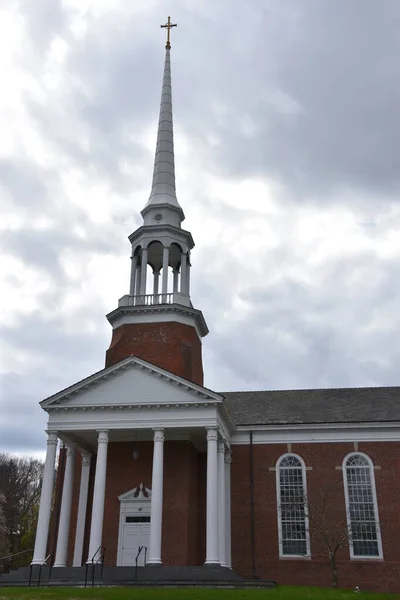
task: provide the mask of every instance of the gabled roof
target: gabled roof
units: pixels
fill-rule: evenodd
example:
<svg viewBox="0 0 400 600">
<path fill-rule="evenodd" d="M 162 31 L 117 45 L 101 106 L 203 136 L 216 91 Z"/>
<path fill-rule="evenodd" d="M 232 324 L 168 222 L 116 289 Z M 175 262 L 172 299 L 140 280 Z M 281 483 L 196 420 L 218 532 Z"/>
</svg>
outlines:
<svg viewBox="0 0 400 600">
<path fill-rule="evenodd" d="M 151 375 L 166 382 L 173 384 L 197 397 L 197 402 L 201 401 L 217 403 L 222 403 L 222 396 L 217 393 L 210 390 L 174 374 L 151 363 L 133 356 L 130 356 L 116 364 L 97 372 L 59 392 L 47 398 L 40 403 L 43 409 L 48 410 L 61 404 L 71 400 L 71 397 L 76 397 L 80 394 L 84 394 L 94 387 L 103 384 L 109 379 L 122 374 L 131 367 L 137 367 L 146 374 Z M 112 403 L 112 397 L 107 404 Z M 160 404 L 159 398 L 156 403 Z"/>
<path fill-rule="evenodd" d="M 301 390 L 231 392 L 222 393 L 227 411 L 236 426 L 241 425 L 305 424 L 331 423 L 400 422 L 400 387 L 368 387 L 360 388 L 307 389 Z"/>
</svg>

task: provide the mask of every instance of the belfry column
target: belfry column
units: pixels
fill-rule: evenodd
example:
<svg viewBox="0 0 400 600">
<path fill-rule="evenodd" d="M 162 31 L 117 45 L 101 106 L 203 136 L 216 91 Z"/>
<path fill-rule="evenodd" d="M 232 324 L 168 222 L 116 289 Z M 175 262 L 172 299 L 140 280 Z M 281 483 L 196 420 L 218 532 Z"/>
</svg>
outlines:
<svg viewBox="0 0 400 600">
<path fill-rule="evenodd" d="M 228 568 L 232 568 L 231 547 L 231 464 L 232 460 L 230 450 L 225 453 L 225 506 L 226 528 L 226 565 Z"/>
<path fill-rule="evenodd" d="M 169 254 L 169 247 L 163 247 L 163 256 L 162 277 L 162 293 L 163 295 L 167 294 L 168 290 L 168 276 Z"/>
<path fill-rule="evenodd" d="M 81 455 L 82 459 L 81 466 L 81 475 L 77 519 L 75 541 L 74 547 L 73 564 L 74 567 L 80 567 L 82 563 L 83 546 L 86 518 L 87 501 L 88 497 L 89 479 L 91 458 L 91 454 L 87 452 L 82 452 Z"/>
<path fill-rule="evenodd" d="M 148 248 L 142 248 L 141 253 L 141 263 L 140 286 L 140 295 L 145 295 L 146 293 L 147 274 L 148 254 Z"/>
<path fill-rule="evenodd" d="M 153 293 L 156 297 L 158 295 L 159 291 L 159 278 L 160 272 L 156 270 L 155 269 L 153 276 L 154 277 L 153 282 Z"/>
<path fill-rule="evenodd" d="M 175 267 L 175 269 L 173 271 L 173 292 L 174 294 L 178 292 L 179 290 L 179 271 L 177 267 Z"/>
<path fill-rule="evenodd" d="M 132 256 L 131 261 L 131 267 L 130 288 L 130 293 L 129 291 L 130 296 L 134 296 L 136 292 L 135 293 L 136 281 L 137 260 L 137 256 Z"/>
<path fill-rule="evenodd" d="M 88 558 L 87 562 L 91 562 L 92 558 L 102 544 L 103 519 L 104 515 L 104 506 L 107 463 L 108 437 L 108 431 L 99 431 L 95 478 L 94 486 L 92 512 Z"/>
<path fill-rule="evenodd" d="M 53 490 L 55 471 L 55 462 L 58 439 L 57 432 L 48 432 L 47 449 L 43 477 L 39 511 L 33 559 L 31 564 L 42 564 L 46 557 L 47 544 L 50 518 L 52 501 Z"/>
<path fill-rule="evenodd" d="M 207 430 L 207 481 L 206 504 L 206 559 L 205 564 L 219 564 L 218 524 L 218 470 L 217 447 L 218 434 L 216 428 L 211 428 Z"/>
<path fill-rule="evenodd" d="M 152 486 L 151 509 L 150 534 L 150 543 L 148 564 L 158 565 L 162 564 L 161 554 L 162 532 L 162 519 L 163 497 L 163 465 L 164 443 L 164 429 L 156 429 L 154 433 L 153 467 L 152 472 Z"/>
<path fill-rule="evenodd" d="M 180 291 L 183 295 L 187 293 L 186 288 L 187 290 L 187 255 L 184 253 L 182 253 L 181 258 L 181 274 L 180 287 Z"/>
<path fill-rule="evenodd" d="M 225 501 L 225 442 L 221 440 L 218 444 L 218 530 L 219 552 L 219 561 L 222 566 L 226 566 L 226 525 L 225 508 L 226 510 Z"/>
<path fill-rule="evenodd" d="M 61 509 L 60 514 L 57 541 L 56 554 L 54 567 L 66 567 L 67 563 L 68 541 L 69 537 L 71 510 L 72 502 L 73 483 L 75 460 L 75 444 L 67 444 L 66 451 L 67 456 L 62 493 Z"/>
</svg>

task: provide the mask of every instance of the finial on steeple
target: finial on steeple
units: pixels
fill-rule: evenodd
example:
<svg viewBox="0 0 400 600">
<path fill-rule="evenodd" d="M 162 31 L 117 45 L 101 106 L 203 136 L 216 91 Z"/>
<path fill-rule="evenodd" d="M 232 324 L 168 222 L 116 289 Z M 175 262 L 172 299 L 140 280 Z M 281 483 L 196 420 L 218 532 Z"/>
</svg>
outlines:
<svg viewBox="0 0 400 600">
<path fill-rule="evenodd" d="M 169 15 L 168 17 L 168 20 L 166 24 L 159 26 L 162 28 L 167 28 L 167 34 L 166 49 L 171 49 L 170 40 L 170 31 L 172 27 L 176 27 L 178 25 L 176 24 L 171 24 L 171 20 Z"/>
</svg>

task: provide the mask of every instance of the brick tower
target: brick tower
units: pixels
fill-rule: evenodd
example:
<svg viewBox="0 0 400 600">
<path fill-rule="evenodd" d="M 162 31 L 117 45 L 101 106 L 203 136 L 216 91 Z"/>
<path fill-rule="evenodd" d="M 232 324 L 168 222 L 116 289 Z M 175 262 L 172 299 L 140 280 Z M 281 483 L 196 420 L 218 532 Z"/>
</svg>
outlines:
<svg viewBox="0 0 400 600">
<path fill-rule="evenodd" d="M 201 338 L 209 332 L 201 311 L 194 309 L 190 297 L 190 252 L 194 246 L 192 235 L 181 226 L 185 216 L 176 196 L 174 158 L 170 55 L 170 43 L 167 41 L 159 120 L 152 186 L 149 200 L 141 212 L 144 224 L 129 236 L 132 248 L 130 286 L 129 293 L 120 299 L 117 308 L 107 315 L 113 330 L 111 343 L 106 355 L 106 368 L 132 355 L 136 356 L 201 385 L 203 381 Z"/>
</svg>

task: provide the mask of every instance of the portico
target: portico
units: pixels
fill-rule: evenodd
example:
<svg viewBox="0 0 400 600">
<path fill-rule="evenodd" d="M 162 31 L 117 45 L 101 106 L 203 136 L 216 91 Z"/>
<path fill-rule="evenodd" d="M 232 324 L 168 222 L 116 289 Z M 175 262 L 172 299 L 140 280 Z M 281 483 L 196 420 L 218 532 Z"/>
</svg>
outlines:
<svg viewBox="0 0 400 600">
<path fill-rule="evenodd" d="M 229 473 L 230 421 L 219 395 L 134 357 L 131 357 L 44 401 L 41 406 L 49 413 L 48 432 L 49 442 L 46 464 L 53 473 L 55 461 L 54 442 L 57 437 L 64 442 L 66 457 L 56 551 L 55 567 L 68 565 L 68 553 L 73 555 L 73 564 L 77 566 L 92 558 L 101 546 L 116 548 L 110 555 L 110 559 L 121 551 L 120 509 L 115 510 L 120 496 L 143 483 L 151 491 L 150 529 L 147 563 L 155 565 L 178 560 L 178 555 L 169 559 L 163 548 L 168 545 L 169 525 L 163 523 L 163 515 L 172 513 L 171 500 L 181 524 L 183 544 L 189 544 L 192 536 L 200 540 L 201 516 L 205 512 L 205 550 L 203 560 L 206 564 L 228 564 L 229 549 L 227 544 L 230 519 L 227 515 L 230 480 Z M 50 513 L 44 513 L 36 541 L 33 563 L 39 564 L 45 560 Z M 71 517 L 72 485 L 75 468 L 80 468 L 79 485 L 76 516 Z M 45 507 L 52 492 L 52 485 L 43 486 L 41 505 Z M 204 508 L 199 505 L 201 479 L 205 479 Z M 201 549 L 187 551 L 187 559 L 200 556 Z M 117 487 L 113 473 L 121 468 L 123 472 Z M 89 473 L 91 461 L 94 476 L 91 487 Z M 167 469 L 164 458 L 166 451 L 169 457 Z M 87 556 L 82 555 L 84 545 L 88 547 Z M 90 539 L 84 540 L 85 527 Z M 179 503 L 183 493 L 185 502 Z"/>
</svg>

